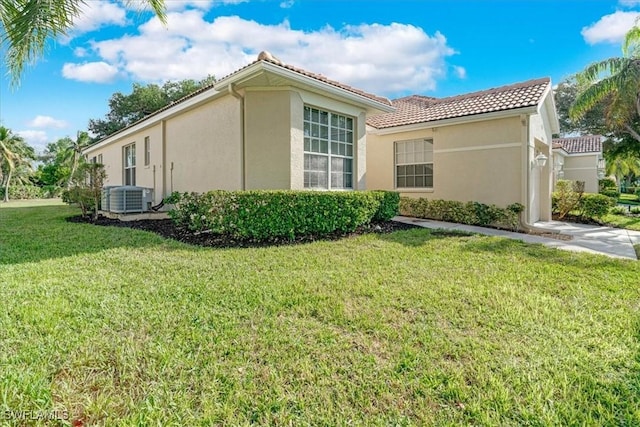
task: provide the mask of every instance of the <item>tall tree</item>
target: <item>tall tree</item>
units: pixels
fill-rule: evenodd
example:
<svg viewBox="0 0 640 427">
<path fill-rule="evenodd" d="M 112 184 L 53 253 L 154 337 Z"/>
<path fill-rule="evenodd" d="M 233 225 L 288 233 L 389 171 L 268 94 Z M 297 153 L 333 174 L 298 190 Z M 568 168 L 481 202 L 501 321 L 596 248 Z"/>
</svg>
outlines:
<svg viewBox="0 0 640 427">
<path fill-rule="evenodd" d="M 91 139 L 86 131 L 78 131 L 76 139 L 71 141 L 71 142 L 64 154 L 65 163 L 69 164 L 70 174 L 69 180 L 67 182 L 67 188 L 71 186 L 72 179 L 82 159 L 82 150 L 90 145 Z"/>
<path fill-rule="evenodd" d="M 570 110 L 578 96 L 579 92 L 579 86 L 574 75 L 560 82 L 557 86 L 554 92 L 554 98 L 560 126 L 560 134 L 564 136 L 577 133 L 582 134 L 593 134 L 608 135 L 610 132 L 604 119 L 604 105 L 598 104 L 592 109 L 586 112 L 583 116 L 573 119 L 570 115 Z"/>
<path fill-rule="evenodd" d="M 640 159 L 630 155 L 618 155 L 616 156 L 607 158 L 606 167 L 606 174 L 609 176 L 615 176 L 619 191 L 623 180 L 625 179 L 629 180 L 631 176 L 640 176 Z"/>
<path fill-rule="evenodd" d="M 43 54 L 48 40 L 53 39 L 66 35 L 68 30 L 73 27 L 74 20 L 83 14 L 83 10 L 88 0 L 0 0 L 0 27 L 2 27 L 1 42 L 0 48 L 6 49 L 5 61 L 14 85 L 18 85 L 25 65 L 35 63 Z M 163 23 L 166 23 L 165 5 L 163 0 L 139 0 L 142 5 L 151 8 Z"/>
<path fill-rule="evenodd" d="M 194 92 L 215 82 L 215 77 L 209 76 L 199 81 L 190 79 L 173 82 L 168 81 L 161 86 L 156 84 L 143 85 L 138 83 L 133 84 L 131 93 L 127 95 L 117 92 L 112 95 L 109 100 L 109 111 L 104 119 L 90 119 L 88 128 L 95 136 L 95 141 L 104 138 L 126 127 L 164 107 Z"/>
<path fill-rule="evenodd" d="M 26 143 L 23 138 L 15 134 L 9 129 L 0 125 L 0 171 L 2 175 L 2 182 L 4 189 L 4 201 L 8 203 L 9 197 L 9 190 L 12 179 L 16 178 L 14 174 L 17 171 L 24 171 L 17 177 L 21 180 L 25 180 L 25 174 L 31 172 L 31 161 L 36 159 L 35 150 Z"/>
<path fill-rule="evenodd" d="M 626 133 L 640 143 L 640 130 L 636 125 L 640 116 L 640 27 L 634 26 L 626 35 L 622 50 L 623 56 L 618 58 L 611 58 L 592 64 L 576 76 L 579 87 L 579 93 L 575 102 L 570 110 L 570 114 L 573 119 L 579 119 L 599 105 L 604 105 L 605 121 L 612 132 Z"/>
</svg>

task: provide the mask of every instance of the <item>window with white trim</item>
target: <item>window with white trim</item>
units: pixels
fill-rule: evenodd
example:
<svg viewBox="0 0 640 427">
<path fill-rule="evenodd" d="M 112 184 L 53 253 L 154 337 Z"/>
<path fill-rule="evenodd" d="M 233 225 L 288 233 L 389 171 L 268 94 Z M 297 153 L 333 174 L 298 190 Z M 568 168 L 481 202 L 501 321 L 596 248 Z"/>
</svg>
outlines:
<svg viewBox="0 0 640 427">
<path fill-rule="evenodd" d="M 353 118 L 306 106 L 304 110 L 304 187 L 315 189 L 353 189 L 353 156 L 354 122 Z"/>
<path fill-rule="evenodd" d="M 149 166 L 150 162 L 150 138 L 151 137 L 147 136 L 144 139 L 144 151 L 145 149 L 144 156 L 144 164 L 145 166 Z"/>
<path fill-rule="evenodd" d="M 136 185 L 136 156 L 135 143 L 128 145 L 123 148 L 123 155 L 124 177 L 124 185 Z"/>
<path fill-rule="evenodd" d="M 429 139 L 415 139 L 395 142 L 395 170 L 396 188 L 433 188 L 433 140 Z"/>
</svg>

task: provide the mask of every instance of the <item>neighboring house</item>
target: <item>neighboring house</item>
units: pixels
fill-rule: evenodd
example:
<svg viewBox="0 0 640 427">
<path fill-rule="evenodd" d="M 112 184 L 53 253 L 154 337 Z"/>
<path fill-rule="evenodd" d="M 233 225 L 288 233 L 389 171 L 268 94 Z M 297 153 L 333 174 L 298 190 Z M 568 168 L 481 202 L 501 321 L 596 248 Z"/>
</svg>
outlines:
<svg viewBox="0 0 640 427">
<path fill-rule="evenodd" d="M 173 191 L 187 191 L 271 189 L 319 189 L 340 190 L 391 189 L 409 195 L 450 200 L 475 201 L 503 206 L 518 202 L 526 206 L 523 220 L 528 223 L 551 218 L 552 163 L 542 164 L 546 158 L 552 159 L 551 135 L 558 132 L 558 123 L 549 79 L 541 79 L 455 97 L 438 99 L 414 95 L 394 102 L 285 64 L 263 51 L 255 62 L 87 148 L 84 152 L 87 158 L 105 164 L 108 186 L 135 185 L 154 189 L 154 204 Z"/>
<path fill-rule="evenodd" d="M 603 153 L 602 137 L 598 135 L 588 135 L 584 136 L 553 139 L 554 169 L 554 186 L 558 179 L 585 181 L 585 192 L 594 193 L 598 193 L 598 180 L 604 177 L 605 165 Z"/>
<path fill-rule="evenodd" d="M 557 133 L 559 128 L 550 80 L 544 78 L 453 97 L 439 99 L 416 95 L 392 101 L 396 111 L 375 116 L 368 120 L 367 145 L 367 185 L 371 188 L 399 190 L 403 195 L 433 199 L 476 201 L 503 207 L 516 202 L 525 205 L 524 223 L 528 224 L 551 219 L 552 163 L 544 160 L 552 158 L 551 146 L 552 134 Z"/>
<path fill-rule="evenodd" d="M 87 159 L 104 163 L 107 175 L 106 186 L 135 185 L 154 189 L 154 204 L 173 191 L 188 191 L 203 192 L 214 189 L 234 190 L 269 189 L 366 189 L 366 118 L 370 115 L 394 110 L 388 100 L 285 64 L 263 51 L 257 61 L 118 132 L 84 150 Z"/>
</svg>

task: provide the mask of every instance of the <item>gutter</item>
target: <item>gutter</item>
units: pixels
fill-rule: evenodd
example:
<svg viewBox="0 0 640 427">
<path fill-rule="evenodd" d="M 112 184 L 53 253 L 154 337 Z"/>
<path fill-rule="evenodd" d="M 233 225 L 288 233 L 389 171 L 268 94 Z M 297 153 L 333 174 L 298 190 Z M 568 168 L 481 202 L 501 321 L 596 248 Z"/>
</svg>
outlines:
<svg viewBox="0 0 640 427">
<path fill-rule="evenodd" d="M 246 190 L 246 163 L 245 148 L 246 142 L 245 133 L 245 107 L 244 96 L 239 93 L 236 89 L 234 83 L 230 82 L 227 87 L 228 93 L 232 95 L 235 98 L 239 100 L 240 104 L 240 129 L 241 137 L 240 135 L 241 143 L 241 162 L 240 166 L 241 182 L 241 190 Z"/>
</svg>

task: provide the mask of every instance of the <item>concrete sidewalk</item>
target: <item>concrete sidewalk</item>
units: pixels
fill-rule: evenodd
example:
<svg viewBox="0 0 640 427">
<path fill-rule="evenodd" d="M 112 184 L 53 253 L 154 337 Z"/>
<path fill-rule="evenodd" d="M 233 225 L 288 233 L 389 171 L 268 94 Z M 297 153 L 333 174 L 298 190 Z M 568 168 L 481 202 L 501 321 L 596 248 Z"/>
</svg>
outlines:
<svg viewBox="0 0 640 427">
<path fill-rule="evenodd" d="M 578 252 L 584 252 L 605 255 L 615 258 L 638 260 L 633 245 L 640 244 L 640 232 L 629 230 L 556 221 L 536 222 L 534 229 L 542 233 L 546 232 L 569 236 L 571 240 L 563 240 L 532 234 L 519 233 L 476 226 L 423 219 L 398 216 L 392 220 L 433 229 L 458 230 L 473 233 L 509 238 L 523 241 L 529 243 L 538 243 L 549 247 Z"/>
</svg>

